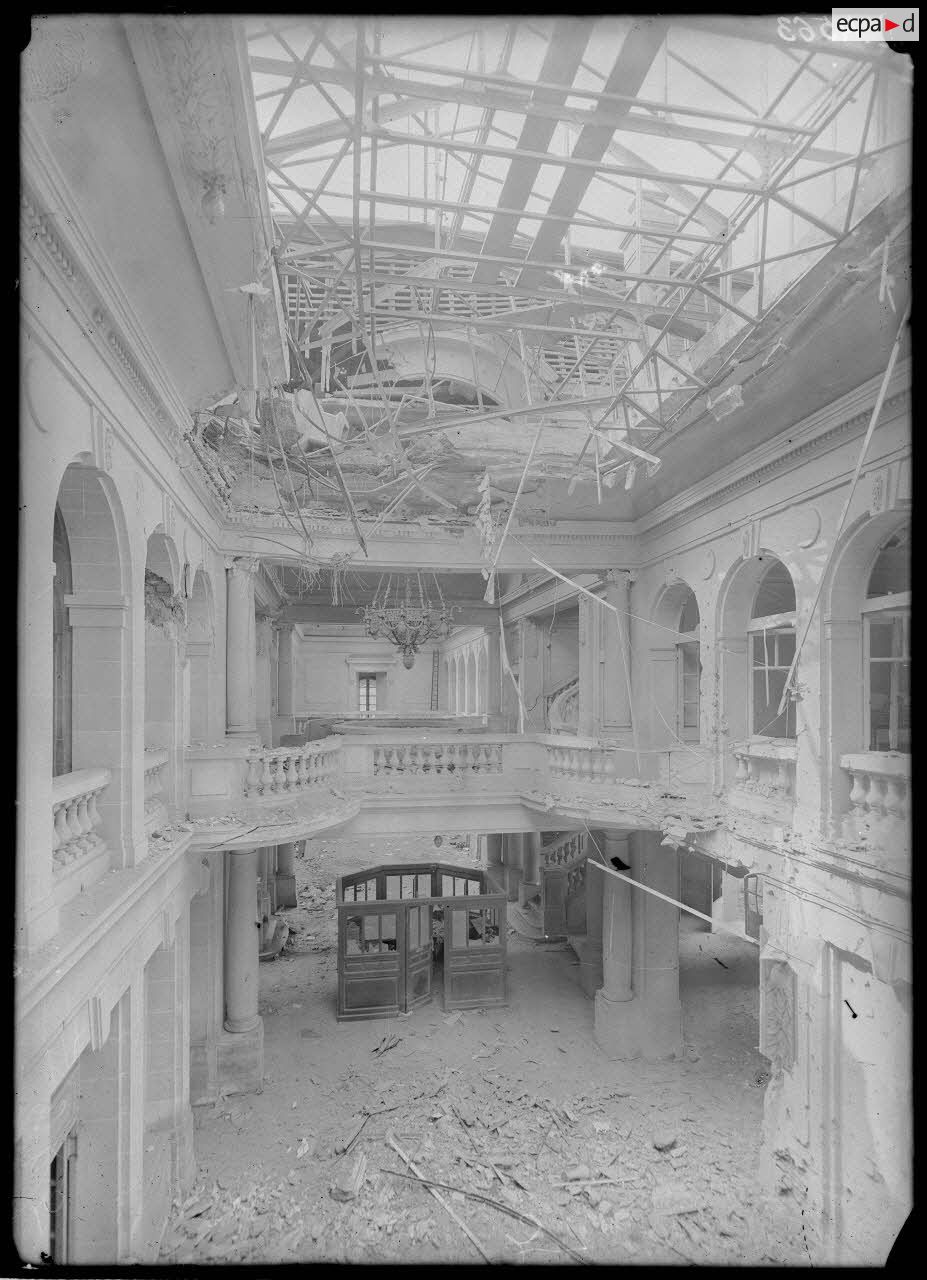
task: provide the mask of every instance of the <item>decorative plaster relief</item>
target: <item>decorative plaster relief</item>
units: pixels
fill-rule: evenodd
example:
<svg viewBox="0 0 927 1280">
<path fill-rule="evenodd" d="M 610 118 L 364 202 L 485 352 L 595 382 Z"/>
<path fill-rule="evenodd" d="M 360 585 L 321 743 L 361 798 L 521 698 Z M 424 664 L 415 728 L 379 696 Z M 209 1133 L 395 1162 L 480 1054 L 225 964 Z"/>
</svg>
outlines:
<svg viewBox="0 0 927 1280">
<path fill-rule="evenodd" d="M 47 17 L 33 17 L 31 37 L 22 55 L 22 80 L 23 94 L 26 101 L 45 101 L 67 91 L 77 80 L 83 68 L 85 53 L 84 33 L 79 22 L 62 20 L 57 16 L 51 19 Z"/>
<path fill-rule="evenodd" d="M 700 570 L 700 575 L 703 580 L 707 580 L 711 578 L 715 571 L 717 561 L 715 552 L 709 548 L 705 553 L 702 559 Z"/>
<path fill-rule="evenodd" d="M 887 468 L 882 468 L 872 474 L 871 480 L 869 510 L 871 516 L 881 514 L 885 511 L 887 504 Z"/>
<path fill-rule="evenodd" d="M 742 528 L 741 539 L 741 552 L 743 560 L 748 560 L 758 555 L 760 550 L 760 532 L 761 524 L 760 520 L 755 520 Z"/>
<path fill-rule="evenodd" d="M 789 513 L 793 534 L 800 549 L 808 549 L 816 543 L 820 535 L 822 523 L 820 511 L 815 507 L 803 507 Z"/>
<path fill-rule="evenodd" d="M 199 203 L 208 184 L 221 183 L 223 193 L 237 179 L 238 171 L 228 125 L 228 87 L 217 73 L 215 46 L 210 37 L 209 25 L 194 19 L 164 16 L 153 23 L 154 32 L 175 119 L 183 141 L 184 159 L 191 173 L 191 192 Z"/>
</svg>

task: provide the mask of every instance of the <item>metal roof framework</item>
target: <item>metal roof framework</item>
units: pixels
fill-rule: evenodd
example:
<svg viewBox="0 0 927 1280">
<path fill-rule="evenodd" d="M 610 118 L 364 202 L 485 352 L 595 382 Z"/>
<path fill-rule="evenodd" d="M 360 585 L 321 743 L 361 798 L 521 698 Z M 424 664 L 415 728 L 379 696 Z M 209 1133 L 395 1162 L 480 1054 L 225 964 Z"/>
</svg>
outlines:
<svg viewBox="0 0 927 1280">
<path fill-rule="evenodd" d="M 319 359 L 323 391 L 350 404 L 360 394 L 382 405 L 376 429 L 408 436 L 516 417 L 528 425 L 585 426 L 577 468 L 592 444 L 597 478 L 628 466 L 628 484 L 642 456 L 659 465 L 654 450 L 698 399 L 722 383 L 731 359 L 805 271 L 848 236 L 860 220 L 860 189 L 875 167 L 904 153 L 907 121 L 897 109 L 898 70 L 882 47 L 833 45 L 821 30 L 790 45 L 776 38 L 774 18 L 504 20 L 253 19 L 245 25 L 269 194 L 278 233 L 276 261 L 290 301 L 291 344 L 300 365 Z M 437 410 L 427 366 L 436 328 L 502 340 L 527 367 L 526 402 L 515 412 L 486 404 L 473 361 L 478 404 L 450 412 Z M 419 387 L 393 385 L 376 360 L 385 338 L 411 329 L 421 337 L 423 371 Z M 347 342 L 367 362 L 352 380 L 331 373 L 331 347 Z M 708 379 L 699 375 L 699 352 L 724 345 L 730 350 Z"/>
</svg>

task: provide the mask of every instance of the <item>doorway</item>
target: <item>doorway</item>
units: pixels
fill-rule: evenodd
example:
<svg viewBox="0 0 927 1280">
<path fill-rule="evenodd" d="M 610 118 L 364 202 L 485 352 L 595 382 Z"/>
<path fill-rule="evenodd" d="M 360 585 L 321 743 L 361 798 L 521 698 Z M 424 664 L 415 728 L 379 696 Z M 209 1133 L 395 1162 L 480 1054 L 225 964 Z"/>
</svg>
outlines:
<svg viewBox="0 0 927 1280">
<path fill-rule="evenodd" d="M 355 1020 L 408 1012 L 440 995 L 445 1010 L 505 1004 L 506 895 L 491 892 L 485 871 L 434 863 L 373 868 L 338 879 L 336 890 L 338 917 L 338 1020 Z"/>
</svg>

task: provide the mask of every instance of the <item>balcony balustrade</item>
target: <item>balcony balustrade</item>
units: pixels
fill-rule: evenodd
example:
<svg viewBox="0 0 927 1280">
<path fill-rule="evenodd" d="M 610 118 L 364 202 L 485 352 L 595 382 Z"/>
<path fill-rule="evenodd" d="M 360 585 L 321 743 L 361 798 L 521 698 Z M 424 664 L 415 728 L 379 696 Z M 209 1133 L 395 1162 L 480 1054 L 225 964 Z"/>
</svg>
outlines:
<svg viewBox="0 0 927 1280">
<path fill-rule="evenodd" d="M 737 763 L 736 771 L 729 799 L 732 805 L 755 812 L 763 816 L 776 816 L 784 820 L 789 820 L 795 797 L 796 749 L 795 743 L 757 739 L 733 744 L 732 753 Z"/>
<path fill-rule="evenodd" d="M 625 810 L 630 825 L 659 825 L 667 803 L 690 802 L 699 810 L 704 796 L 704 782 L 680 782 L 677 765 L 692 760 L 691 751 L 655 753 L 641 753 L 639 760 L 629 747 L 602 745 L 592 739 L 569 739 L 540 734 L 517 735 L 480 732 L 450 734 L 392 728 L 379 731 L 337 734 L 313 742 L 272 748 L 226 740 L 211 747 L 192 745 L 186 751 L 186 813 L 191 819 L 227 817 L 231 820 L 257 820 L 259 809 L 285 804 L 296 822 L 332 811 L 331 790 L 337 790 L 336 799 L 365 807 L 388 806 L 391 822 L 398 822 L 401 803 L 419 812 L 424 823 L 428 809 L 475 805 L 476 830 L 510 829 L 524 805 L 550 812 L 560 809 L 566 825 L 575 825 L 578 810 L 588 816 L 601 803 L 613 814 Z"/>
<path fill-rule="evenodd" d="M 382 745 L 378 744 L 373 747 L 373 775 L 433 775 L 502 774 L 502 743 L 478 740 L 470 742 L 413 742 Z"/>
<path fill-rule="evenodd" d="M 850 809 L 844 820 L 844 837 L 852 843 L 864 843 L 891 855 L 902 864 L 907 862 L 910 846 L 911 790 L 910 786 L 911 758 L 908 754 L 869 752 L 842 756 L 840 766 L 851 778 Z"/>
<path fill-rule="evenodd" d="M 81 770 L 52 778 L 53 841 L 52 848 L 55 875 L 59 875 L 79 862 L 85 861 L 106 849 L 105 842 L 96 830 L 101 821 L 97 808 L 97 800 L 111 780 L 110 770 L 103 768 Z"/>
<path fill-rule="evenodd" d="M 247 760 L 247 771 L 244 784 L 244 793 L 248 798 L 273 796 L 278 798 L 304 792 L 313 787 L 330 781 L 339 771 L 339 744 L 330 738 L 294 747 L 256 748 L 250 751 Z"/>
</svg>

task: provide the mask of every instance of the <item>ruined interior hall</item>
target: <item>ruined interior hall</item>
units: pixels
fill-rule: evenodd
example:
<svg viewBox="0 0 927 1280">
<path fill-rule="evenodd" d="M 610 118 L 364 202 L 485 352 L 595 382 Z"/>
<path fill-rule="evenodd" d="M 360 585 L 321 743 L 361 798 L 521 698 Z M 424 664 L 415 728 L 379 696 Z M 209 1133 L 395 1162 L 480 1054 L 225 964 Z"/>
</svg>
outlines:
<svg viewBox="0 0 927 1280">
<path fill-rule="evenodd" d="M 36 16 L 21 61 L 18 706 L 14 972 L 13 1239 L 20 1264 L 439 1263 L 883 1265 L 912 1208 L 910 156 L 914 64 L 901 43 L 835 40 L 827 17 L 662 15 L 583 16 Z"/>
</svg>

